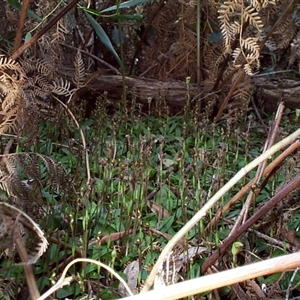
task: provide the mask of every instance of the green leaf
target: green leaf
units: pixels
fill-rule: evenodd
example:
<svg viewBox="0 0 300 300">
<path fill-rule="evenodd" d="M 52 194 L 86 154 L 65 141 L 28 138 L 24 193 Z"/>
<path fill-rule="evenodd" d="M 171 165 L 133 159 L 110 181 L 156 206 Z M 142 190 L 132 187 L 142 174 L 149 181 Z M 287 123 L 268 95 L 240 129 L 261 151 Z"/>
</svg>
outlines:
<svg viewBox="0 0 300 300">
<path fill-rule="evenodd" d="M 19 2 L 20 1 L 14 0 L 8 0 L 8 3 L 14 8 L 19 11 L 20 11 L 22 6 L 21 5 Z M 41 20 L 41 18 L 32 11 L 31 10 L 27 10 L 27 16 L 32 18 L 34 19 Z"/>
<path fill-rule="evenodd" d="M 171 228 L 171 227 L 174 222 L 174 220 L 175 216 L 173 214 L 172 216 L 166 219 L 163 219 L 161 222 L 160 227 L 160 231 L 163 232 L 168 232 Z"/>
<path fill-rule="evenodd" d="M 57 298 L 60 299 L 64 299 L 69 296 L 75 296 L 79 294 L 80 293 L 80 289 L 79 285 L 72 284 L 68 286 L 66 286 L 62 288 L 57 291 Z"/>
<path fill-rule="evenodd" d="M 25 39 L 25 43 L 29 41 L 30 40 L 32 36 L 30 32 L 28 32 L 27 34 L 26 32 Z"/>
<path fill-rule="evenodd" d="M 244 246 L 243 243 L 242 243 L 238 241 L 237 241 L 233 243 L 232 248 L 231 250 L 233 255 L 237 255 L 240 251 L 243 246 Z"/>
<path fill-rule="evenodd" d="M 93 15 L 99 16 L 102 14 L 98 11 L 93 9 L 88 8 L 78 5 L 83 11 Z"/>
<path fill-rule="evenodd" d="M 150 0 L 132 0 L 124 2 L 119 5 L 115 5 L 105 9 L 99 12 L 102 13 L 109 12 L 118 9 L 127 8 L 138 5 L 143 4 L 148 2 Z"/>
<path fill-rule="evenodd" d="M 127 15 L 119 14 L 115 14 L 117 15 L 110 16 L 114 19 L 121 20 L 139 20 L 143 19 L 143 15 L 139 14 Z"/>
<path fill-rule="evenodd" d="M 116 59 L 121 67 L 122 67 L 122 63 L 110 40 L 106 33 L 105 32 L 102 27 L 89 13 L 85 12 L 86 16 L 97 35 L 101 41 L 113 55 Z"/>
</svg>

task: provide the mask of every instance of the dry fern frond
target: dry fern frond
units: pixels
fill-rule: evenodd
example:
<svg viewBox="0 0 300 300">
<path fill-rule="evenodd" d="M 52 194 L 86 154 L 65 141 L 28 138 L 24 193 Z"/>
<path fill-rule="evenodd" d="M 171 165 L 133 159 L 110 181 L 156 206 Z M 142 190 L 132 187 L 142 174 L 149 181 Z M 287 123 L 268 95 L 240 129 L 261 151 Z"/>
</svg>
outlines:
<svg viewBox="0 0 300 300">
<path fill-rule="evenodd" d="M 239 68 L 243 66 L 245 71 L 247 75 L 254 75 L 253 70 L 255 67 L 258 71 L 260 64 L 259 58 L 260 54 L 260 48 L 257 42 L 259 38 L 254 38 L 250 37 L 246 39 L 240 39 L 240 47 L 242 48 L 237 48 L 234 50 L 232 55 L 234 60 L 233 62 L 235 67 Z"/>
<path fill-rule="evenodd" d="M 38 70 L 41 74 L 49 79 L 53 77 L 56 71 L 55 65 L 51 61 L 44 58 L 43 59 L 39 59 L 34 62 L 35 64 L 35 70 Z M 25 71 L 27 71 L 26 68 Z"/>
<path fill-rule="evenodd" d="M 59 41 L 60 42 L 65 41 L 65 35 L 70 32 L 66 28 L 63 23 L 63 19 L 60 19 L 56 24 L 56 30 L 53 34 L 53 38 L 52 43 Z"/>
<path fill-rule="evenodd" d="M 222 75 L 222 81 L 228 83 L 227 86 L 228 87 L 230 86 L 233 81 L 233 78 L 236 74 L 239 69 L 236 68 L 232 62 L 229 62 L 226 70 Z"/>
<path fill-rule="evenodd" d="M 213 80 L 217 77 L 221 64 L 223 63 L 226 57 L 220 50 L 220 45 L 216 43 L 208 42 L 207 39 L 204 43 L 204 49 L 203 53 L 205 53 L 205 59 L 203 63 L 205 70 L 207 74 L 207 77 Z"/>
<path fill-rule="evenodd" d="M 11 129 L 14 130 L 16 129 L 16 121 L 18 114 L 22 113 L 22 110 L 27 106 L 22 96 L 22 86 L 25 81 L 25 74 L 23 70 L 20 65 L 16 62 L 10 59 L 5 57 L 0 57 L 0 96 L 1 108 L 0 115 L 2 115 L 2 123 L 0 123 L 0 134 L 4 133 Z"/>
<path fill-rule="evenodd" d="M 251 83 L 251 80 L 249 76 L 246 76 L 243 81 L 239 84 L 237 88 L 233 94 L 233 97 L 231 97 L 235 100 L 238 100 L 239 103 L 244 102 L 242 103 L 246 103 L 247 106 L 251 96 L 253 87 Z M 233 78 L 233 81 L 235 81 L 237 76 L 236 74 Z"/>
<path fill-rule="evenodd" d="M 266 7 L 270 4 L 275 4 L 275 1 L 259 0 L 251 1 L 251 5 L 245 6 L 243 0 L 233 0 L 231 1 L 227 1 L 222 4 L 219 10 L 219 20 L 225 48 L 223 53 L 231 53 L 235 67 L 238 68 L 243 67 L 247 75 L 253 75 L 255 71 L 259 69 L 260 65 L 259 57 L 260 55 L 260 48 L 258 44 L 258 41 L 262 33 L 264 25 L 262 18 L 259 14 L 260 10 Z M 237 38 L 239 42 L 239 46 L 231 50 L 231 42 Z M 248 36 L 252 31 L 255 36 Z"/>
<path fill-rule="evenodd" d="M 81 51 L 77 51 L 77 54 L 76 54 L 74 63 L 75 67 L 75 75 L 73 81 L 76 86 L 77 89 L 84 87 L 85 83 L 85 75 L 86 75 L 85 71 L 85 67 L 84 63 L 82 59 Z"/>
<path fill-rule="evenodd" d="M 47 181 L 47 183 L 58 188 L 64 185 L 65 179 L 64 181 L 63 170 L 59 164 L 49 157 L 34 153 L 22 153 L 5 154 L 1 156 L 0 171 L 0 187 L 5 191 L 15 204 L 22 208 L 26 213 L 35 214 L 39 209 L 41 199 L 40 188 L 42 185 L 42 181 Z M 47 170 L 47 178 L 41 178 L 40 173 L 41 160 Z M 30 180 L 36 183 L 34 187 L 27 184 L 25 180 Z M 38 202 L 32 202 L 33 195 Z"/>
<path fill-rule="evenodd" d="M 63 56 L 62 54 L 62 50 L 58 42 L 58 41 L 54 43 L 50 34 L 49 35 L 45 35 L 37 42 L 40 50 L 41 51 L 40 55 L 40 59 L 47 61 L 51 64 L 52 64 L 51 68 L 57 69 L 59 70 L 61 66 L 61 60 Z"/>
<path fill-rule="evenodd" d="M 32 237 L 32 234 L 39 241 L 34 246 L 29 249 L 28 261 L 22 263 L 32 264 L 36 262 L 37 260 L 45 251 L 47 249 L 48 243 L 43 233 L 37 224 L 26 214 L 17 208 L 9 204 L 0 201 L 0 241 L 5 237 L 9 238 L 13 248 L 17 238 L 22 239 L 25 246 L 26 242 L 22 236 L 24 236 L 23 232 L 26 231 L 28 235 Z M 35 239 L 32 238 L 31 241 Z M 34 251 L 31 250 L 34 249 Z"/>
<path fill-rule="evenodd" d="M 70 90 L 71 85 L 69 81 L 65 80 L 65 81 L 61 78 L 54 81 L 53 82 L 53 87 L 52 92 L 58 95 L 69 96 L 72 94 L 73 90 Z"/>
<path fill-rule="evenodd" d="M 291 42 L 295 37 L 298 31 L 298 26 L 297 22 L 298 18 L 298 9 L 296 4 L 294 8 L 287 18 L 283 22 L 279 23 L 275 30 L 272 34 L 269 39 L 266 43 L 266 47 L 271 51 L 274 51 L 278 49 L 285 49 L 289 47 Z M 269 31 L 276 21 L 276 19 L 282 12 L 289 2 L 290 1 L 284 0 L 286 1 L 277 1 L 277 5 L 271 8 L 273 9 L 268 10 L 268 13 L 263 16 L 266 24 L 269 26 L 266 25 L 263 31 L 263 34 L 261 38 L 263 38 L 267 35 Z"/>
<path fill-rule="evenodd" d="M 48 96 L 49 96 L 50 93 L 52 88 L 51 84 L 49 82 L 46 77 L 42 75 L 38 75 L 34 77 L 34 82 L 32 83 L 35 90 L 39 92 L 42 92 Z M 42 98 L 44 98 L 43 96 Z"/>
<path fill-rule="evenodd" d="M 241 18 L 240 17 L 242 9 L 242 5 L 241 1 L 237 0 L 232 0 L 234 1 L 226 1 L 223 3 L 218 11 L 219 15 L 218 17 L 219 21 L 222 25 L 220 26 L 222 34 L 225 47 L 225 53 L 230 53 L 231 51 L 231 43 L 235 38 L 236 33 L 238 32 L 241 25 L 239 23 Z"/>
<path fill-rule="evenodd" d="M 215 77 L 218 73 L 219 68 L 224 61 L 225 59 L 225 55 L 222 54 L 215 57 L 215 62 L 213 64 L 213 68 L 211 73 L 209 74 L 211 75 L 210 78 L 215 78 Z"/>
<path fill-rule="evenodd" d="M 292 18 L 287 18 L 283 23 L 279 25 L 275 32 L 271 35 L 270 39 L 268 40 L 266 44 L 267 48 L 271 51 L 274 51 L 278 49 L 285 49 L 289 47 L 298 30 L 298 26 L 296 24 L 294 19 Z M 267 32 L 264 32 L 265 36 Z"/>
<path fill-rule="evenodd" d="M 241 38 L 243 34 L 242 29 L 245 21 L 248 26 L 253 26 L 259 34 L 263 27 L 263 23 L 259 14 L 255 7 L 250 6 L 244 7 L 243 1 L 234 0 L 232 1 L 227 1 L 222 4 L 219 10 L 219 15 L 218 19 L 222 26 L 220 26 L 224 42 L 225 48 L 225 53 L 230 53 L 231 47 L 231 42 L 236 39 L 236 38 L 239 33 Z"/>
<path fill-rule="evenodd" d="M 276 0 L 251 0 L 251 5 L 258 11 L 262 9 L 267 7 L 269 5 L 276 5 Z"/>
<path fill-rule="evenodd" d="M 256 28 L 258 32 L 262 32 L 261 31 L 263 27 L 263 23 L 260 16 L 259 16 L 258 12 L 254 7 L 248 6 L 249 7 L 245 7 L 242 11 L 242 21 L 243 19 L 247 22 L 255 28 Z"/>
<path fill-rule="evenodd" d="M 11 299 L 15 299 L 15 295 L 17 290 L 18 290 L 18 287 L 15 281 L 15 278 L 2 278 L 1 276 L 0 281 L 0 299 L 10 300 Z"/>
</svg>

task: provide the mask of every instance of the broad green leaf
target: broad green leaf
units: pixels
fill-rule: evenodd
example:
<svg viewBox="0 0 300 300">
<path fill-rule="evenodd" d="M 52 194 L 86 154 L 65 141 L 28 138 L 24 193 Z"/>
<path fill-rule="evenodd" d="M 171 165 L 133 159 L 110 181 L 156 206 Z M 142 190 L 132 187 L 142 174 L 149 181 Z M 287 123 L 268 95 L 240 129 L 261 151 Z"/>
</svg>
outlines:
<svg viewBox="0 0 300 300">
<path fill-rule="evenodd" d="M 86 16 L 97 35 L 101 41 L 114 56 L 118 62 L 121 67 L 122 65 L 122 63 L 110 40 L 106 33 L 105 32 L 102 27 L 89 13 L 85 12 Z"/>
<path fill-rule="evenodd" d="M 161 221 L 160 227 L 160 231 L 163 232 L 168 232 L 171 228 L 171 227 L 174 222 L 174 218 L 175 216 L 173 215 L 171 216 L 170 217 L 166 219 Z"/>
<path fill-rule="evenodd" d="M 127 1 L 120 4 L 119 6 L 117 5 L 112 6 L 101 11 L 99 12 L 102 13 L 109 12 L 118 9 L 127 8 L 138 5 L 143 4 L 148 2 L 150 0 L 129 0 L 131 1 Z"/>
<path fill-rule="evenodd" d="M 20 1 L 14 0 L 8 0 L 8 3 L 14 8 L 19 11 L 20 11 L 22 6 L 21 5 L 19 2 Z M 30 17 L 34 19 L 41 20 L 41 18 L 36 14 L 32 11 L 31 10 L 27 10 L 27 14 L 29 18 Z"/>
</svg>

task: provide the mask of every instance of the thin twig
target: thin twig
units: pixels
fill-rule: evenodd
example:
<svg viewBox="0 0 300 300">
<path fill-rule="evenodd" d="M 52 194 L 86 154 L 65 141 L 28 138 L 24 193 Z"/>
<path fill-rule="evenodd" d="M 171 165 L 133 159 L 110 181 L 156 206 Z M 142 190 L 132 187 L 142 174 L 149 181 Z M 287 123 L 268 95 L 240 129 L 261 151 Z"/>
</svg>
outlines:
<svg viewBox="0 0 300 300">
<path fill-rule="evenodd" d="M 10 58 L 15 61 L 25 50 L 31 46 L 39 39 L 52 27 L 67 13 L 81 0 L 74 0 L 68 4 L 55 16 L 50 20 L 48 24 L 47 24 L 28 41 L 15 51 Z"/>
<path fill-rule="evenodd" d="M 262 118 L 261 113 L 260 113 L 254 100 L 252 96 L 251 98 L 251 103 L 254 109 L 255 113 L 258 118 L 259 121 L 263 127 L 266 134 L 268 134 L 268 126 L 267 126 Z"/>
<path fill-rule="evenodd" d="M 23 32 L 25 22 L 27 11 L 29 4 L 29 0 L 24 0 L 22 4 L 22 6 L 19 18 L 18 27 L 15 38 L 13 52 L 17 51 L 21 44 Z"/>
<path fill-rule="evenodd" d="M 270 244 L 274 246 L 279 247 L 283 250 L 288 250 L 294 252 L 295 252 L 295 247 L 291 244 L 286 241 L 281 241 L 277 239 L 271 237 L 258 231 L 251 228 L 250 227 L 247 231 L 254 233 L 256 236 L 266 241 Z M 232 225 L 236 222 L 234 222 L 228 219 L 224 218 L 223 220 L 227 223 Z"/>
<path fill-rule="evenodd" d="M 32 299 L 35 300 L 39 298 L 40 294 L 38 290 L 35 278 L 33 272 L 33 268 L 31 264 L 28 264 L 28 255 L 23 243 L 22 236 L 21 238 L 20 233 L 17 233 L 17 235 L 14 239 L 14 242 L 16 246 L 19 255 L 23 264 L 21 265 L 23 266 L 26 279 L 28 288 Z"/>
<path fill-rule="evenodd" d="M 66 274 L 71 266 L 76 263 L 81 262 L 86 262 L 90 263 L 95 264 L 107 270 L 119 280 L 124 286 L 129 294 L 129 295 L 133 296 L 133 294 L 127 284 L 122 277 L 111 268 L 108 266 L 98 261 L 93 260 L 91 259 L 83 258 L 79 258 L 74 260 L 67 265 L 57 283 L 39 298 L 37 299 L 40 300 L 44 300 L 57 290 L 64 286 L 65 285 L 70 284 L 71 280 L 72 282 L 72 277 L 67 277 L 66 279 Z"/>
</svg>

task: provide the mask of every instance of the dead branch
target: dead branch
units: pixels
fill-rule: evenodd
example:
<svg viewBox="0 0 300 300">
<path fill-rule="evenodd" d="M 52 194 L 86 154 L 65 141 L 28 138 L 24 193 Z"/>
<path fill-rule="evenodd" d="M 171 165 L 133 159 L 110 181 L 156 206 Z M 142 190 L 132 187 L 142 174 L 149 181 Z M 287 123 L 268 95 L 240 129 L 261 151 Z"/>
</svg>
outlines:
<svg viewBox="0 0 300 300">
<path fill-rule="evenodd" d="M 148 104 L 150 100 L 151 103 L 159 101 L 161 103 L 165 103 L 173 107 L 183 108 L 186 103 L 188 95 L 191 99 L 199 93 L 199 90 L 196 84 L 189 84 L 189 87 L 185 82 L 169 81 L 162 81 L 146 78 L 125 77 L 126 94 L 129 99 L 132 98 L 143 104 Z M 88 88 L 97 93 L 101 94 L 111 101 L 116 102 L 121 100 L 123 95 L 122 76 L 118 75 L 106 75 L 104 76 L 99 76 L 92 79 L 88 84 Z M 85 90 L 80 93 L 87 91 Z"/>
</svg>

